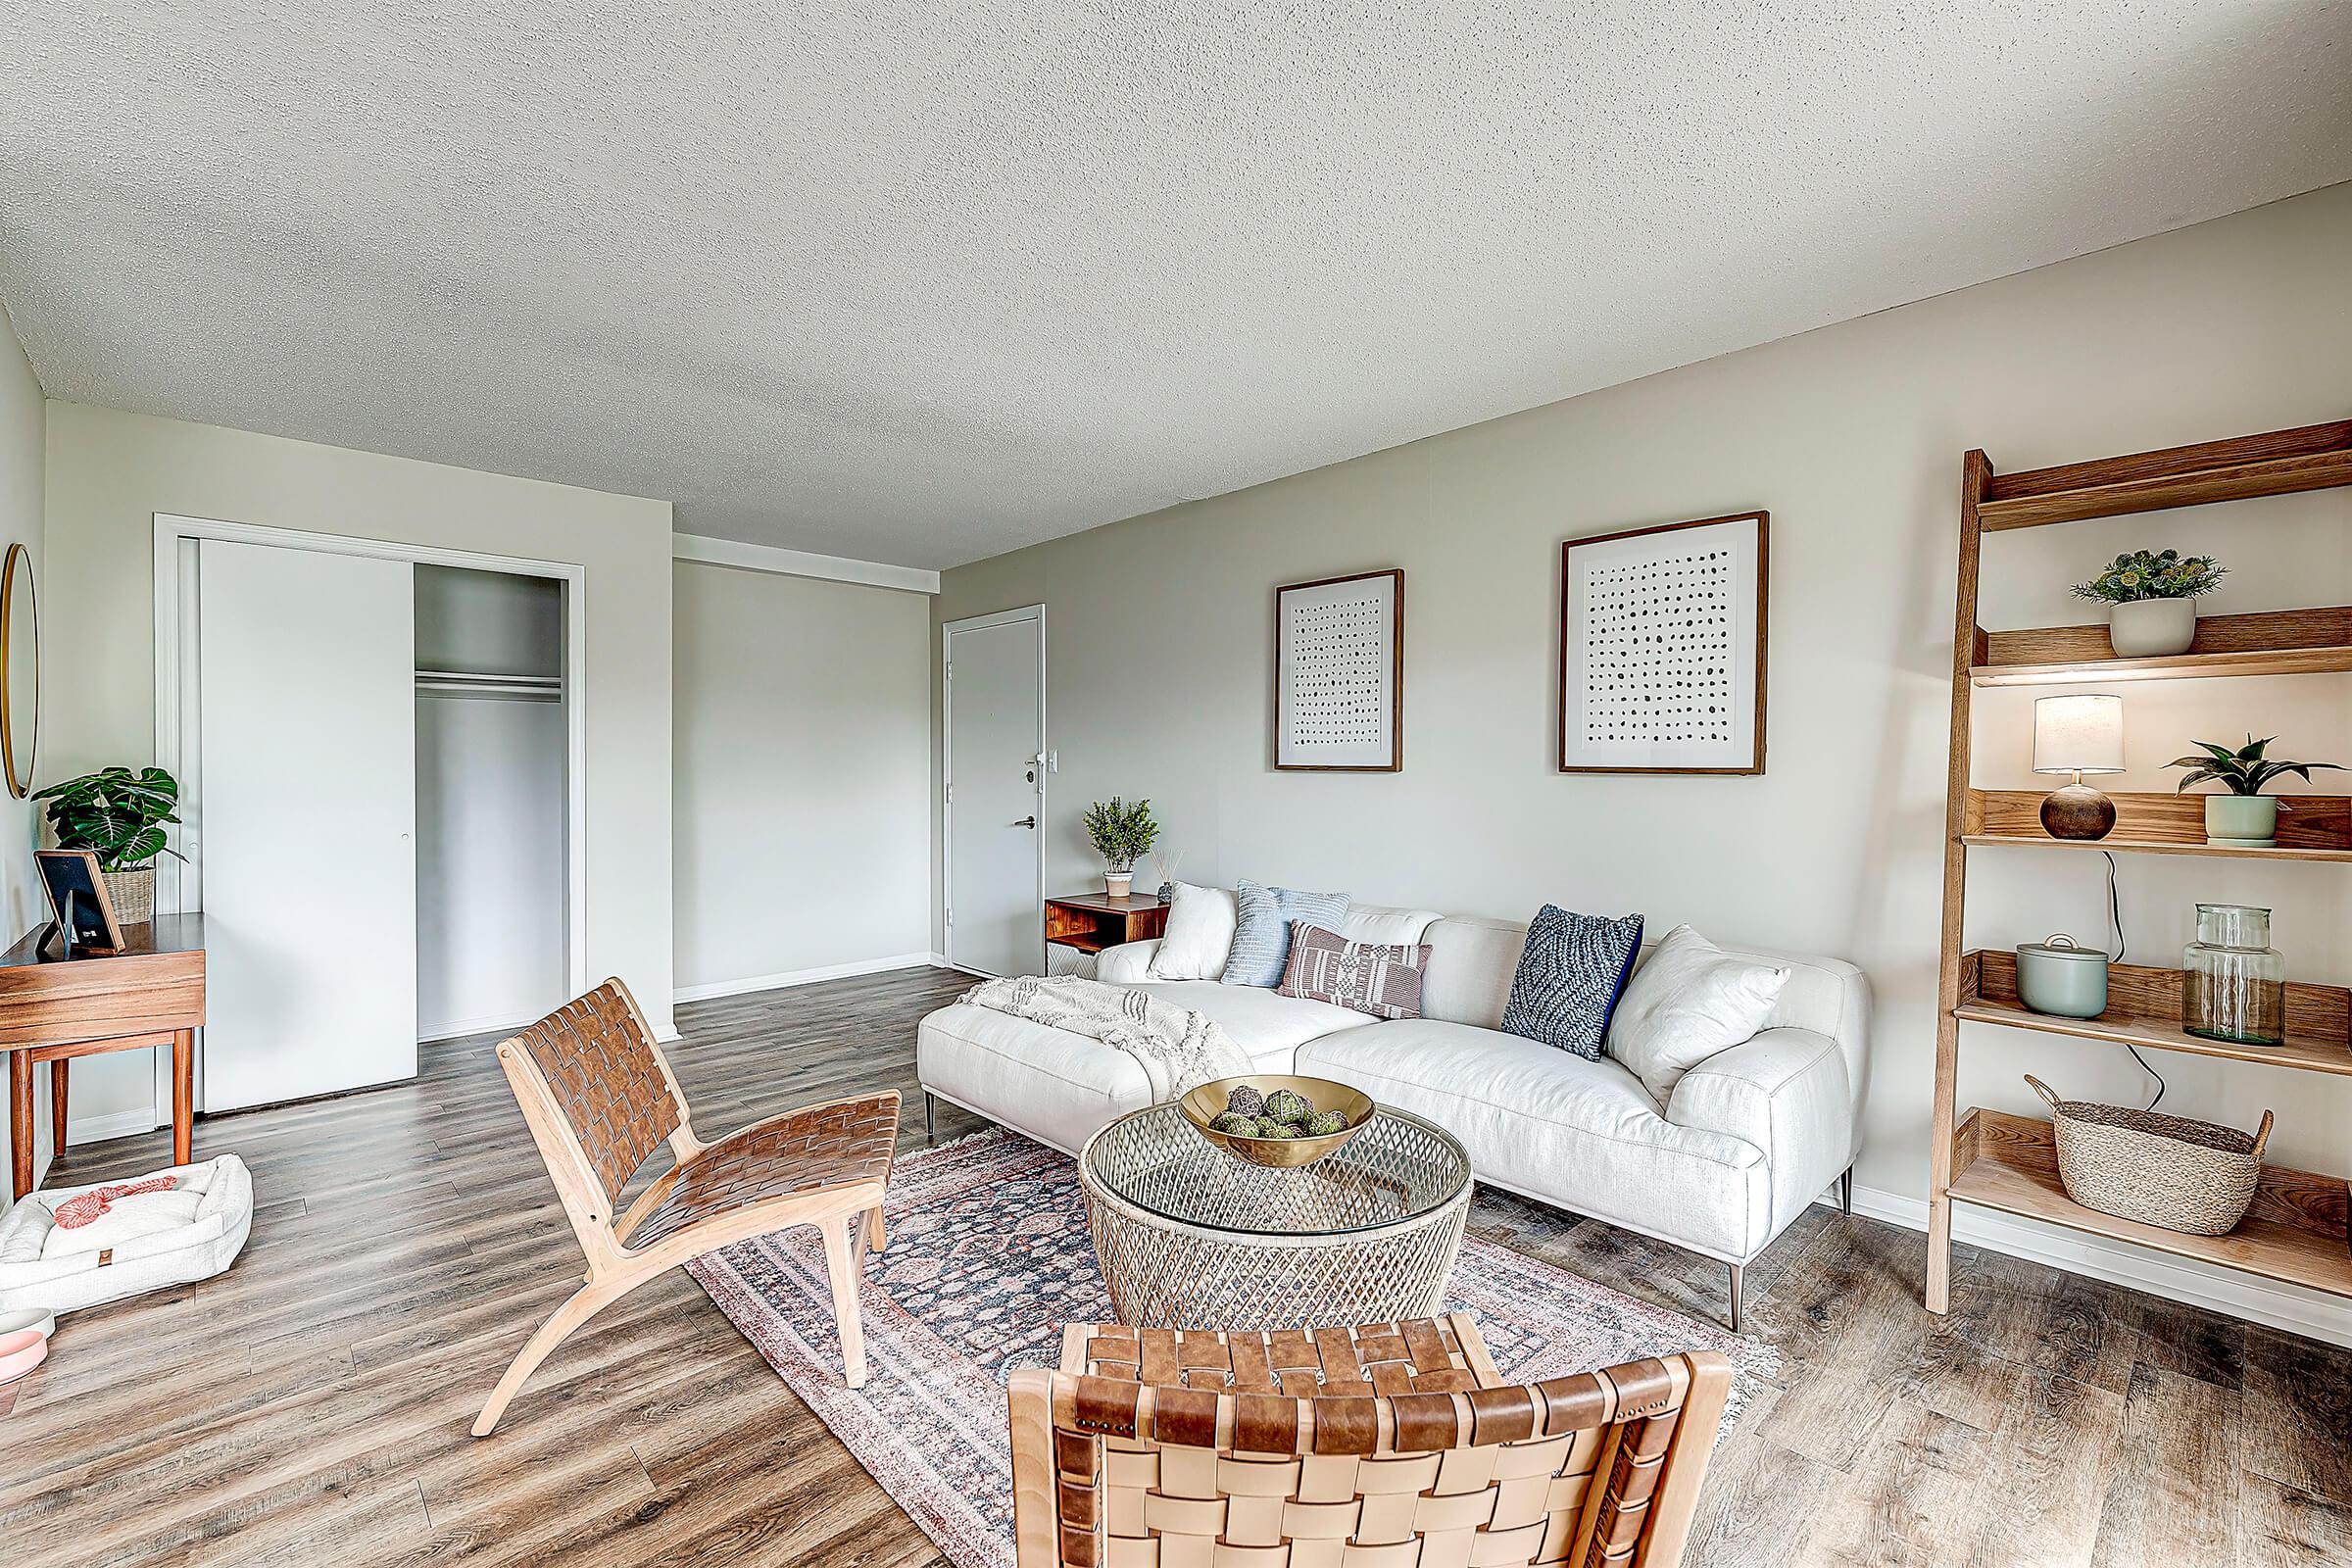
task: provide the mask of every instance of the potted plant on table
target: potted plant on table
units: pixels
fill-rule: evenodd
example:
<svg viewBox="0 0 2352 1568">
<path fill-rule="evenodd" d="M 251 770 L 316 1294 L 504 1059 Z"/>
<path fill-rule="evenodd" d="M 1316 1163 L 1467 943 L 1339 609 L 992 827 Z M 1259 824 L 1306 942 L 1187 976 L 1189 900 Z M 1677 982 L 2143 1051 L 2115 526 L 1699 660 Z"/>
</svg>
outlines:
<svg viewBox="0 0 2352 1568">
<path fill-rule="evenodd" d="M 2261 848 L 2275 845 L 2277 817 L 2279 809 L 2292 809 L 2282 802 L 2260 793 L 2275 778 L 2293 773 L 2309 783 L 2312 768 L 2339 769 L 2341 764 L 2294 761 L 2267 758 L 2267 748 L 2277 737 L 2258 740 L 2249 735 L 2246 744 L 2235 751 L 2214 743 L 2194 742 L 2204 755 L 2187 755 L 2165 765 L 2192 769 L 2177 784 L 2177 795 L 2199 783 L 2219 780 L 2226 792 L 2204 797 L 2205 823 L 2208 842 L 2234 848 Z"/>
<path fill-rule="evenodd" d="M 1105 893 L 1112 898 L 1127 897 L 1130 891 L 1134 863 L 1152 850 L 1159 829 L 1152 817 L 1148 798 L 1129 805 L 1116 795 L 1107 802 L 1095 802 L 1084 814 L 1083 824 L 1093 846 L 1105 861 Z"/>
<path fill-rule="evenodd" d="M 2108 605 L 2111 648 L 2118 658 L 2157 657 L 2186 652 L 2193 643 L 2197 617 L 2194 600 L 2214 590 L 2227 569 L 2217 566 L 2210 556 L 2182 557 L 2178 551 L 2168 550 L 2156 554 L 2142 551 L 2121 555 L 2095 578 L 2072 589 L 2076 595 Z"/>
<path fill-rule="evenodd" d="M 45 813 L 61 849 L 94 853 L 106 885 L 108 900 L 119 923 L 133 924 L 152 920 L 154 912 L 154 862 L 159 854 L 177 854 L 167 846 L 165 825 L 178 823 L 175 809 L 180 787 L 169 771 L 151 766 L 134 773 L 124 766 L 113 766 L 37 791 L 32 799 L 49 801 Z"/>
</svg>

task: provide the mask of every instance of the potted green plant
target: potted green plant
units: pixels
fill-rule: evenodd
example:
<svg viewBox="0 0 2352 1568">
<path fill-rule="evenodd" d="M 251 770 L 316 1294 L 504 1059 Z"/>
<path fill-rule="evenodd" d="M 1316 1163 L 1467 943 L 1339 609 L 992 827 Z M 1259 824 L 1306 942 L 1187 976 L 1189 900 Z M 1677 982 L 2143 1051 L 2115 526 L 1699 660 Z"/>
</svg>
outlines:
<svg viewBox="0 0 2352 1568">
<path fill-rule="evenodd" d="M 2246 744 L 2235 751 L 2215 743 L 2193 742 L 2204 755 L 2187 755 L 2165 765 L 2192 769 L 2177 784 L 2177 795 L 2202 782 L 2220 781 L 2225 792 L 2204 797 L 2207 842 L 2236 848 L 2260 848 L 2275 845 L 2278 811 L 2291 808 L 2283 802 L 2261 794 L 2267 783 L 2291 773 L 2309 782 L 2312 768 L 2340 769 L 2340 764 L 2295 761 L 2267 758 L 2267 748 L 2276 737 L 2259 740 L 2249 735 Z"/>
<path fill-rule="evenodd" d="M 1134 863 L 1152 849 L 1159 829 L 1152 814 L 1148 798 L 1129 805 L 1116 795 L 1107 802 L 1096 802 L 1084 813 L 1083 824 L 1091 842 L 1105 863 L 1105 887 L 1107 895 L 1115 898 L 1129 895 Z"/>
<path fill-rule="evenodd" d="M 169 771 L 151 766 L 134 773 L 124 766 L 112 766 L 37 791 L 32 799 L 47 801 L 46 815 L 61 849 L 92 852 L 96 857 L 118 923 L 134 924 L 154 918 L 154 862 L 159 854 L 177 854 L 167 846 L 165 825 L 178 823 L 175 809 L 180 787 Z"/>
<path fill-rule="evenodd" d="M 2194 642 L 2196 618 L 2195 599 L 2213 591 L 2226 571 L 2208 556 L 2184 557 L 2175 550 L 2156 553 L 2141 551 L 2121 555 L 2096 577 L 2072 589 L 2076 595 L 2108 605 L 2111 648 L 2118 658 L 2157 657 L 2186 652 Z"/>
</svg>

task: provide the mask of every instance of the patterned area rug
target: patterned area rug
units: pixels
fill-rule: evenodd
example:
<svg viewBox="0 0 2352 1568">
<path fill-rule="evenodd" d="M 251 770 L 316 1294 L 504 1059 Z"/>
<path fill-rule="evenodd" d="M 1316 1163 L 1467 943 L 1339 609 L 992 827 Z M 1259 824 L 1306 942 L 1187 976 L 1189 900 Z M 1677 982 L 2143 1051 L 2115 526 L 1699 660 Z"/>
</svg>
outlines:
<svg viewBox="0 0 2352 1568">
<path fill-rule="evenodd" d="M 1111 1319 L 1071 1158 L 1017 1137 L 993 1130 L 901 1159 L 892 1178 L 886 1252 L 868 1260 L 863 1304 L 870 1377 L 862 1391 L 844 1386 L 821 1250 L 808 1227 L 736 1245 L 691 1263 L 691 1272 L 747 1338 L 958 1568 L 1009 1568 L 1014 1563 L 1004 1386 L 1011 1369 L 1056 1364 L 1063 1324 Z M 1529 1381 L 1683 1349 L 1721 1349 L 1739 1365 L 1732 1414 L 1779 1360 L 1769 1348 L 1615 1292 L 1471 1235 L 1464 1240 L 1447 1305 L 1475 1313 L 1500 1370 Z"/>
</svg>

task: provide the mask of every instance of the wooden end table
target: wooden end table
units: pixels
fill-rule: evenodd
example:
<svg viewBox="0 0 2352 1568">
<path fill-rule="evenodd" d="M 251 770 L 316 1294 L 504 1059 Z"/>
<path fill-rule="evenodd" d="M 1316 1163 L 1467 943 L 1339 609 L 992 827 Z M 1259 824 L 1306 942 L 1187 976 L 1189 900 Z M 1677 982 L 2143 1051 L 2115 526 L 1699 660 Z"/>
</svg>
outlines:
<svg viewBox="0 0 2352 1568">
<path fill-rule="evenodd" d="M 1052 898 L 1046 901 L 1046 941 L 1091 955 L 1121 944 L 1158 938 L 1163 934 L 1170 906 L 1150 896 L 1109 897 L 1102 892 Z"/>
<path fill-rule="evenodd" d="M 0 954 L 0 1053 L 9 1058 L 13 1196 L 21 1200 L 33 1188 L 33 1072 L 44 1062 L 51 1068 L 53 1152 L 64 1153 L 67 1143 L 69 1062 L 78 1056 L 131 1050 L 170 1050 L 173 1059 L 173 1164 L 192 1163 L 194 1032 L 205 1023 L 204 915 L 167 914 L 122 928 L 124 948 L 117 955 L 67 957 L 40 952 L 38 932 Z"/>
</svg>

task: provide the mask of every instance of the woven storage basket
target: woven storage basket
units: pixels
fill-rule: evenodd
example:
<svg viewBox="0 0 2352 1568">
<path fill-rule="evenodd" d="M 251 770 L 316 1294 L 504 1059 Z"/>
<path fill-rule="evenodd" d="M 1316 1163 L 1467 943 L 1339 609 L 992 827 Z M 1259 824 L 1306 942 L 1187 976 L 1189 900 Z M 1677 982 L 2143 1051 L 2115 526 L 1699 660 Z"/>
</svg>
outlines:
<svg viewBox="0 0 2352 1568">
<path fill-rule="evenodd" d="M 2254 1135 L 2211 1123 L 2127 1107 L 2062 1100 L 2036 1077 L 2025 1079 L 2052 1109 L 2059 1175 L 2067 1196 L 2081 1206 L 2193 1236 L 2220 1236 L 2235 1228 L 2251 1204 L 2273 1117 L 2267 1109 Z"/>
</svg>

